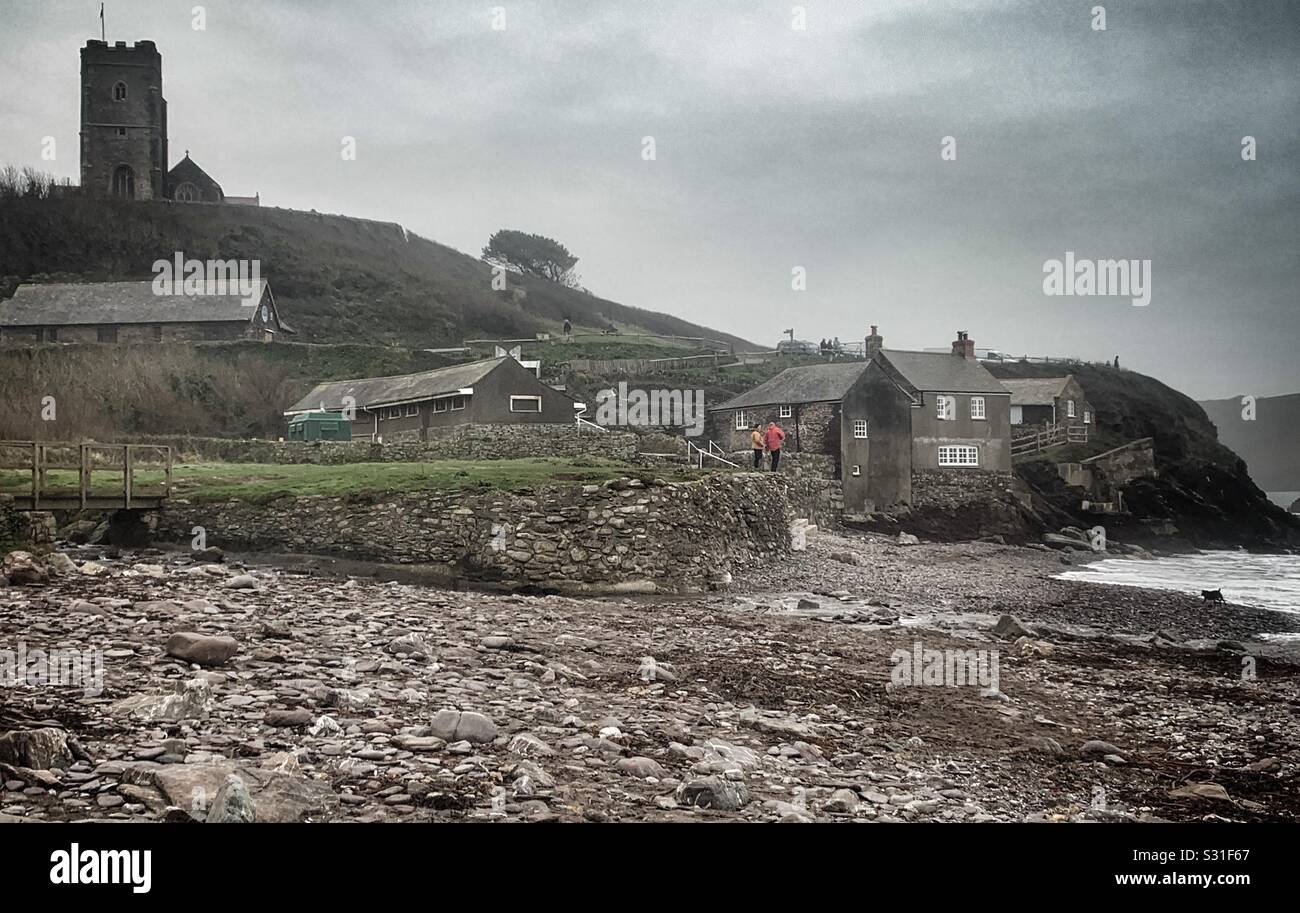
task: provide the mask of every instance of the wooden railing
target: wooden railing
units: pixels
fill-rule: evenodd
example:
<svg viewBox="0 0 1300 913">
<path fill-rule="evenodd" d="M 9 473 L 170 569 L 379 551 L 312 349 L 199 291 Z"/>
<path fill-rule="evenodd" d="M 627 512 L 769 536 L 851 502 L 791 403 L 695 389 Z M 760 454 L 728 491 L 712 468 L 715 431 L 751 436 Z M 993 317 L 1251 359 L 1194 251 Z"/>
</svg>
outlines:
<svg viewBox="0 0 1300 913">
<path fill-rule="evenodd" d="M 16 508 L 31 510 L 79 508 L 147 509 L 157 507 L 161 500 L 170 496 L 172 487 L 172 447 L 164 445 L 85 442 L 77 444 L 60 442 L 0 441 L 0 470 L 19 470 L 30 474 L 30 485 L 5 491 L 13 496 Z M 93 476 L 97 471 L 102 475 L 121 475 L 120 487 L 113 483 L 110 491 L 96 490 Z M 158 483 L 141 483 L 137 476 L 140 471 L 156 472 L 161 475 Z M 76 489 L 72 488 L 71 475 L 76 472 Z"/>
<path fill-rule="evenodd" d="M 1011 452 L 1013 456 L 1022 454 L 1039 452 L 1053 447 L 1076 443 L 1086 443 L 1088 439 L 1088 425 L 1081 425 L 1056 423 L 1045 426 L 1028 433 L 1011 437 Z"/>
</svg>

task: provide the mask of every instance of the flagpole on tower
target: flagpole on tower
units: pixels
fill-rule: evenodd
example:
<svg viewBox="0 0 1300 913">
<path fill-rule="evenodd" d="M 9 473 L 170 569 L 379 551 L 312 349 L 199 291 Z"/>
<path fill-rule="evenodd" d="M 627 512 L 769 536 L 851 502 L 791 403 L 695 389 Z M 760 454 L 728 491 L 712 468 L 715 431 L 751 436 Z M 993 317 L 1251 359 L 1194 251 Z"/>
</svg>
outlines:
<svg viewBox="0 0 1300 913">
<path fill-rule="evenodd" d="M 101 1 L 101 39 L 106 42 L 105 14 L 104 11 L 104 3 Z"/>
</svg>

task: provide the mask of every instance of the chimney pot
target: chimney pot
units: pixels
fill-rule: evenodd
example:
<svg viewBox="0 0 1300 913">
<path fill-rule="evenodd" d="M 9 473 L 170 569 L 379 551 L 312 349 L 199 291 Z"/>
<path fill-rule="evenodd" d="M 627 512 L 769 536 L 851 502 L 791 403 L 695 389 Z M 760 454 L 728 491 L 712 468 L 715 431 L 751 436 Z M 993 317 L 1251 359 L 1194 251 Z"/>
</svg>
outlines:
<svg viewBox="0 0 1300 913">
<path fill-rule="evenodd" d="M 975 356 L 975 346 L 973 340 L 969 340 L 967 331 L 957 331 L 957 338 L 952 344 L 952 355 L 959 356 L 974 360 Z"/>
<path fill-rule="evenodd" d="M 871 334 L 866 338 L 864 351 L 867 359 L 869 360 L 878 352 L 883 348 L 883 338 L 879 335 L 877 325 L 871 325 Z"/>
</svg>

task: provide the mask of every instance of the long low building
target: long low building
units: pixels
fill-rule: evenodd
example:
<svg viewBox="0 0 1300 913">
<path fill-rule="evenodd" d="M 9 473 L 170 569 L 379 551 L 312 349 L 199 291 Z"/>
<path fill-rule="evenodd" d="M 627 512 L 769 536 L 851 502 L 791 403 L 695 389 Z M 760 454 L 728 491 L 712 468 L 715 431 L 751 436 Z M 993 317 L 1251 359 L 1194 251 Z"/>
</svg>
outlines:
<svg viewBox="0 0 1300 913">
<path fill-rule="evenodd" d="M 0 340 L 9 345 L 29 345 L 35 343 L 115 343 L 214 340 L 252 338 L 270 342 L 293 330 L 281 320 L 267 280 L 256 281 L 251 297 L 244 298 L 233 284 L 205 283 L 198 294 L 157 294 L 153 281 L 29 284 L 20 285 L 11 300 L 0 302 Z"/>
<path fill-rule="evenodd" d="M 427 441 L 444 431 L 466 424 L 573 424 L 583 406 L 564 393 L 542 383 L 535 374 L 509 355 L 415 374 L 321 383 L 283 413 L 288 417 L 318 411 L 341 412 L 352 418 L 352 438 L 388 441 Z"/>
</svg>

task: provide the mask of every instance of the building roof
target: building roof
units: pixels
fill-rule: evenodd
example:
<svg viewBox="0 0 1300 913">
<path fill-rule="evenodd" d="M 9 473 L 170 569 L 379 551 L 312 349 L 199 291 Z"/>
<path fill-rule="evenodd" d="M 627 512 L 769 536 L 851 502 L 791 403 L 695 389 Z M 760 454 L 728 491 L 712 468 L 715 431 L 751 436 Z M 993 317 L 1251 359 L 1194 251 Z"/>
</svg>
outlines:
<svg viewBox="0 0 1300 913">
<path fill-rule="evenodd" d="M 509 355 L 415 374 L 338 381 L 319 384 L 287 410 L 286 414 L 308 411 L 335 411 L 345 408 L 344 397 L 353 397 L 355 408 L 362 409 L 424 400 L 455 393 L 472 386 L 508 360 Z"/>
<path fill-rule="evenodd" d="M 1008 390 L 977 361 L 949 353 L 937 353 L 882 349 L 879 354 L 895 373 L 919 392 L 1006 394 Z"/>
<path fill-rule="evenodd" d="M 251 322 L 255 312 L 254 306 L 246 305 L 236 286 L 215 282 L 207 283 L 205 295 L 155 295 L 152 281 L 88 283 L 26 284 L 19 286 L 11 300 L 0 303 L 0 327 L 213 322 Z M 254 301 L 260 301 L 266 293 L 266 279 L 257 281 Z"/>
<path fill-rule="evenodd" d="M 1011 394 L 1011 405 L 1018 406 L 1053 405 L 1057 397 L 1062 396 L 1071 376 L 1065 377 L 1046 378 L 1005 379 L 1000 382 Z"/>
<path fill-rule="evenodd" d="M 714 408 L 718 411 L 772 405 L 782 405 L 817 402 L 834 402 L 842 400 L 867 366 L 867 362 L 844 362 L 789 368 L 762 384 Z"/>
</svg>

